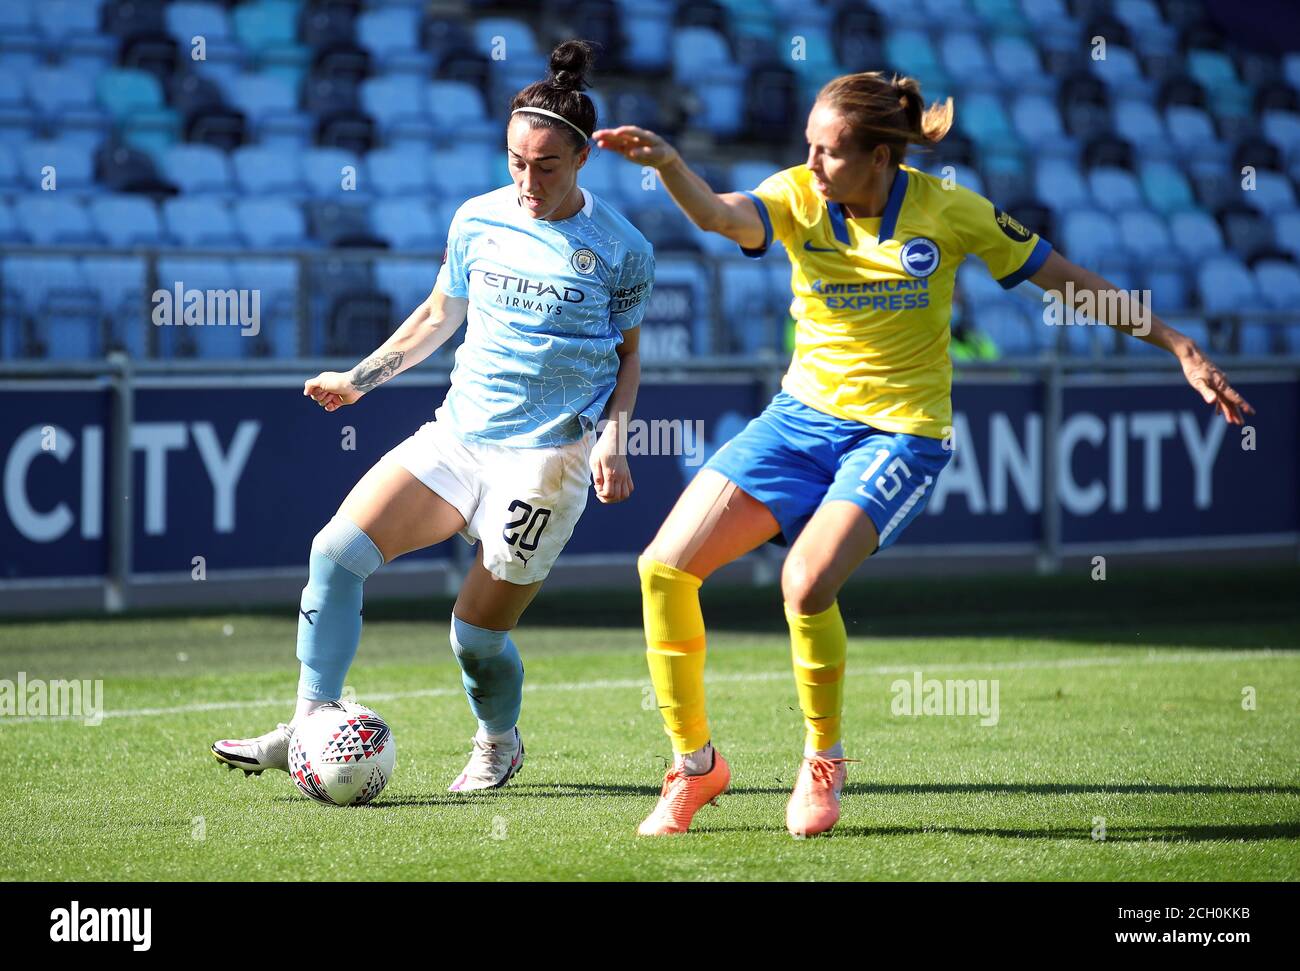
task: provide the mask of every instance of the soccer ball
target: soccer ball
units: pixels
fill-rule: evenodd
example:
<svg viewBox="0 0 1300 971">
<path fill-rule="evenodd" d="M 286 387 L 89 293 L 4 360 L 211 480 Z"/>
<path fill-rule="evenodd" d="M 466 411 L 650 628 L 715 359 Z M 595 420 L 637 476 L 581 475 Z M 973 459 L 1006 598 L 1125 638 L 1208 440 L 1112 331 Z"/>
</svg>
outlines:
<svg viewBox="0 0 1300 971">
<path fill-rule="evenodd" d="M 295 728 L 288 754 L 290 776 L 299 790 L 313 800 L 331 806 L 362 805 L 374 799 L 385 787 L 393 772 L 395 764 L 395 743 L 392 732 L 384 719 L 371 709 L 351 702 L 330 702 L 313 711 Z"/>
</svg>

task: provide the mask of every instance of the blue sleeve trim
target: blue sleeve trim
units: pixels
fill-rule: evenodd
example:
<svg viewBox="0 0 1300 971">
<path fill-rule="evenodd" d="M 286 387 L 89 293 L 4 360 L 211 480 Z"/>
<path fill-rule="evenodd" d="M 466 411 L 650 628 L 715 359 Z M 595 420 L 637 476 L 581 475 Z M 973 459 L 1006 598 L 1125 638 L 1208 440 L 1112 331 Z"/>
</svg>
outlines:
<svg viewBox="0 0 1300 971">
<path fill-rule="evenodd" d="M 746 256 L 752 258 L 762 257 L 768 250 L 773 238 L 772 224 L 765 203 L 753 192 L 746 191 L 741 193 L 750 199 L 755 206 L 762 222 L 765 235 L 763 243 L 760 247 L 752 249 L 741 247 L 741 252 Z"/>
<path fill-rule="evenodd" d="M 909 183 L 908 173 L 901 167 L 897 170 L 886 206 L 882 214 L 878 240 L 882 243 L 893 238 Z"/>
<path fill-rule="evenodd" d="M 999 284 L 1005 289 L 1011 289 L 1023 282 L 1037 272 L 1045 262 L 1052 251 L 1052 247 L 1050 243 L 1040 237 L 1038 241 L 1023 265 L 1016 271 L 998 280 Z"/>
</svg>

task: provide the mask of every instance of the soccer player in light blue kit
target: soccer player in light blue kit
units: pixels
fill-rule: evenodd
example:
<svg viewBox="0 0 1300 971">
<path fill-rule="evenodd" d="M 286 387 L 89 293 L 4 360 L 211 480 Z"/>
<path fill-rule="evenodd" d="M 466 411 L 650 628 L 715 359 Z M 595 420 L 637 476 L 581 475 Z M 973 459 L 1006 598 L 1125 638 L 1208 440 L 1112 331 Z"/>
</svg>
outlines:
<svg viewBox="0 0 1300 971">
<path fill-rule="evenodd" d="M 365 474 L 312 543 L 309 580 L 301 599 L 297 647 L 301 670 L 295 718 L 258 738 L 216 741 L 211 750 L 221 762 L 248 772 L 287 768 L 287 754 L 295 724 L 321 706 L 339 699 L 360 638 L 363 581 L 385 562 L 460 534 L 480 548 L 454 606 L 449 637 L 478 726 L 468 764 L 449 789 L 467 791 L 503 786 L 521 767 L 525 751 L 517 726 L 522 701 L 523 665 L 510 633 L 546 577 L 585 507 L 589 480 L 603 503 L 621 502 L 633 489 L 625 455 L 620 450 L 639 384 L 639 328 L 653 281 L 652 247 L 625 218 L 576 184 L 597 121 L 593 102 L 582 93 L 593 50 L 583 41 L 567 41 L 552 52 L 549 77 L 524 89 L 513 99 L 506 143 L 513 184 L 466 201 L 452 220 L 444 262 L 432 292 L 383 346 L 349 373 L 326 372 L 306 382 L 304 392 L 328 412 L 356 403 L 368 392 L 430 355 L 468 319 L 446 399 L 434 417 Z M 603 413 L 609 417 L 598 438 L 596 427 Z"/>
</svg>

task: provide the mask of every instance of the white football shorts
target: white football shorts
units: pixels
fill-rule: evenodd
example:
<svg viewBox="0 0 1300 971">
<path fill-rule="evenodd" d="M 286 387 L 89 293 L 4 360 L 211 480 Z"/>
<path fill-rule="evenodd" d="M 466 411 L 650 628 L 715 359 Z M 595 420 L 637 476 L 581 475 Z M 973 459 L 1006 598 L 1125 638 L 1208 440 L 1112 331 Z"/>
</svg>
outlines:
<svg viewBox="0 0 1300 971">
<path fill-rule="evenodd" d="M 588 461 L 595 442 L 595 432 L 562 447 L 514 447 L 462 441 L 451 429 L 441 408 L 434 417 L 387 454 L 460 512 L 468 525 L 460 534 L 468 543 L 481 542 L 484 566 L 496 577 L 519 585 L 544 580 L 570 537 L 586 505 L 591 481 Z"/>
</svg>

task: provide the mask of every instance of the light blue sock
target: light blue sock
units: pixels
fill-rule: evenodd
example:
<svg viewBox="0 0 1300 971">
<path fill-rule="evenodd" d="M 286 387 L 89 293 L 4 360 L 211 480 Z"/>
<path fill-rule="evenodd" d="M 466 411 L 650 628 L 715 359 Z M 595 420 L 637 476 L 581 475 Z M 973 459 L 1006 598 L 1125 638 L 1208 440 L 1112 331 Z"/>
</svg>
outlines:
<svg viewBox="0 0 1300 971">
<path fill-rule="evenodd" d="M 521 708 L 524 670 L 520 655 L 508 631 L 493 631 L 469 624 L 452 615 L 451 644 L 462 670 L 462 680 L 472 711 L 486 735 L 500 736 L 509 733 L 517 724 Z"/>
<path fill-rule="evenodd" d="M 362 624 L 362 590 L 365 579 L 384 562 L 381 553 L 365 532 L 346 519 L 336 516 L 314 537 L 310 557 L 309 580 L 302 593 L 297 641 L 297 657 L 302 662 L 298 693 L 300 698 L 315 700 L 338 700 L 341 696 L 346 675 L 358 647 Z"/>
</svg>

